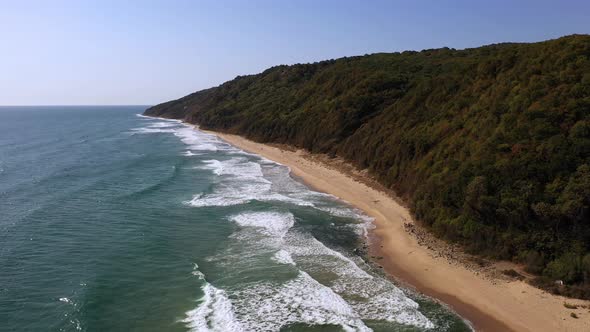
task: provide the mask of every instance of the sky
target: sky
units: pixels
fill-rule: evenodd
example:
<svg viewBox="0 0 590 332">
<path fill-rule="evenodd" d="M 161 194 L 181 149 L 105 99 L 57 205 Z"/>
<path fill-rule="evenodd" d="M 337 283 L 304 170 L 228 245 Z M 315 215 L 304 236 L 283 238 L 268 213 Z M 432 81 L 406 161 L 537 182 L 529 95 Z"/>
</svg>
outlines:
<svg viewBox="0 0 590 332">
<path fill-rule="evenodd" d="M 239 75 L 258 73 L 274 65 L 312 62 L 346 56 L 445 47 L 460 49 L 501 42 L 534 42 L 576 33 L 590 34 L 590 0 L 539 0 L 447 1 L 309 0 L 191 1 L 174 0 L 162 1 L 92 1 L 76 0 L 16 1 L 0 0 L 0 105 L 150 105 L 177 98 L 198 90 L 218 85 Z"/>
</svg>

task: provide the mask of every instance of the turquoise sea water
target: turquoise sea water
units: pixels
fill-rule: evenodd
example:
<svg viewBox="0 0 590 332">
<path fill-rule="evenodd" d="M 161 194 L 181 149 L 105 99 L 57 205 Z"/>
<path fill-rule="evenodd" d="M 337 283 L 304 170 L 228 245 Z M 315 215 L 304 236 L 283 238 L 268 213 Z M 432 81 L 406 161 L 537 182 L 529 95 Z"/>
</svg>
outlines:
<svg viewBox="0 0 590 332">
<path fill-rule="evenodd" d="M 290 177 L 288 168 L 243 151 L 178 122 L 138 116 L 146 107 L 0 107 L 0 331 L 426 331 L 468 331 L 462 320 L 442 306 L 397 286 L 356 254 L 372 222 L 365 215 L 331 196 L 315 192 Z"/>
</svg>

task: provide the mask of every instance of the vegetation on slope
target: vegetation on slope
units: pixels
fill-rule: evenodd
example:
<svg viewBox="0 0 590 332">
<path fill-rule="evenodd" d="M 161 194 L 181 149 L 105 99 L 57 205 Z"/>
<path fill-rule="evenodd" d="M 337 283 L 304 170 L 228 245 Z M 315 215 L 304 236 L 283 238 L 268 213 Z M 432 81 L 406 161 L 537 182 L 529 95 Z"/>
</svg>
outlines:
<svg viewBox="0 0 590 332">
<path fill-rule="evenodd" d="M 545 276 L 549 280 L 562 279 L 569 287 L 559 287 L 560 292 L 590 298 L 590 35 L 573 35 L 550 41 L 528 44 L 507 43 L 463 50 L 441 49 L 385 54 L 377 54 L 289 66 L 276 66 L 256 75 L 238 77 L 217 87 L 197 92 L 180 99 L 155 106 L 145 112 L 149 115 L 184 119 L 207 128 L 239 134 L 258 141 L 290 144 L 316 152 L 340 156 L 362 168 L 367 168 L 381 182 L 408 200 L 415 215 L 441 237 L 464 244 L 469 251 L 503 259 L 511 259 L 525 263 L 529 271 Z"/>
</svg>

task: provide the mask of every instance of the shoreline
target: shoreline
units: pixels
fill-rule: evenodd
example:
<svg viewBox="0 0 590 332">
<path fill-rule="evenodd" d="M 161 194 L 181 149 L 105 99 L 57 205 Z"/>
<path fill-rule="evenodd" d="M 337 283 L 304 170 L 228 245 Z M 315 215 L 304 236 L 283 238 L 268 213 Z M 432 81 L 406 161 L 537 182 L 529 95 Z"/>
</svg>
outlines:
<svg viewBox="0 0 590 332">
<path fill-rule="evenodd" d="M 478 331 L 590 331 L 590 313 L 588 308 L 568 309 L 563 303 L 588 306 L 590 302 L 549 294 L 522 281 L 491 278 L 456 261 L 445 259 L 422 244 L 405 229 L 405 224 L 415 224 L 409 210 L 388 193 L 369 184 L 373 181 L 368 175 L 353 176 L 349 170 L 334 166 L 327 160 L 322 160 L 316 155 L 300 150 L 255 142 L 237 135 L 198 129 L 214 135 L 239 148 L 288 166 L 293 174 L 314 189 L 331 194 L 358 208 L 374 219 L 375 228 L 370 232 L 369 255 L 383 258 L 374 261 L 390 275 L 422 293 L 444 303 L 466 320 Z M 572 318 L 570 313 L 575 313 L 579 318 Z"/>
</svg>

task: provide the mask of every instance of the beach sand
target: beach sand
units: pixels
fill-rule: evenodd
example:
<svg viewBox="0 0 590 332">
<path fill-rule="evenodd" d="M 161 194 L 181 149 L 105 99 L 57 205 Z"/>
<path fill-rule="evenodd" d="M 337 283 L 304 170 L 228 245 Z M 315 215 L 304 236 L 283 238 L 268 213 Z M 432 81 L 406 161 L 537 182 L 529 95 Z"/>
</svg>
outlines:
<svg viewBox="0 0 590 332">
<path fill-rule="evenodd" d="M 351 173 L 330 164 L 328 157 L 321 158 L 301 150 L 295 150 L 285 147 L 257 143 L 239 136 L 213 132 L 209 132 L 218 136 L 229 143 L 249 152 L 257 154 L 287 166 L 291 168 L 292 173 L 314 189 L 334 195 L 364 211 L 375 220 L 375 228 L 370 236 L 370 255 L 380 257 L 375 261 L 395 278 L 425 294 L 446 303 L 457 313 L 469 321 L 477 331 L 551 331 L 590 331 L 590 308 L 567 309 L 563 302 L 588 306 L 589 302 L 555 296 L 517 280 L 505 278 L 490 278 L 484 274 L 438 254 L 406 230 L 407 225 L 414 222 L 407 208 L 388 193 L 371 184 L 369 178 L 365 181 Z M 570 317 L 571 313 L 575 313 L 579 318 Z"/>
</svg>

